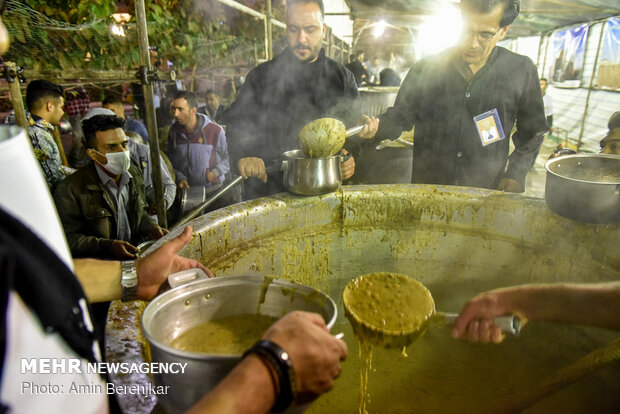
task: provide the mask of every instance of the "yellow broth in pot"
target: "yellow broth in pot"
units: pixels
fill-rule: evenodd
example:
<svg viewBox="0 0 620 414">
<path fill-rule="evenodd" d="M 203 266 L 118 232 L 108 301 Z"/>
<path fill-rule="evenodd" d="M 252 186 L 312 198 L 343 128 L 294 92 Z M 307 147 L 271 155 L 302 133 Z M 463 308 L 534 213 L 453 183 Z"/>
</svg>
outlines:
<svg viewBox="0 0 620 414">
<path fill-rule="evenodd" d="M 214 355 L 237 355 L 242 354 L 259 340 L 267 329 L 275 322 L 278 318 L 262 315 L 235 315 L 212 320 L 193 327 L 184 332 L 174 339 L 169 345 L 175 348 L 186 351 Z"/>
</svg>

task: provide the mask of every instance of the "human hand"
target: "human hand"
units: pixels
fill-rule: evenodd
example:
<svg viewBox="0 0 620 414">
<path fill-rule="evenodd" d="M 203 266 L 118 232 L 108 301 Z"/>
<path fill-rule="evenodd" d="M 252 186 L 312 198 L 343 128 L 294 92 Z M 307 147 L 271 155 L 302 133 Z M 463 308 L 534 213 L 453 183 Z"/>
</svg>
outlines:
<svg viewBox="0 0 620 414">
<path fill-rule="evenodd" d="M 135 259 L 138 249 L 130 243 L 122 240 L 114 240 L 112 246 L 112 255 L 115 259 L 120 260 L 124 260 Z"/>
<path fill-rule="evenodd" d="M 138 282 L 137 293 L 139 298 L 145 300 L 149 300 L 153 298 L 158 291 L 160 287 L 167 279 L 168 275 L 177 272 L 194 268 L 201 268 L 209 277 L 213 277 L 212 273 L 209 269 L 199 262 L 195 260 L 181 257 L 176 253 L 191 240 L 192 232 L 191 227 L 186 226 L 183 232 L 178 236 L 148 255 L 137 260 L 136 265 L 138 276 Z"/>
<path fill-rule="evenodd" d="M 355 161 L 353 157 L 354 156 L 350 156 L 347 160 L 340 163 L 341 172 L 342 176 L 342 179 L 345 180 L 349 178 L 354 175 L 355 169 Z M 343 155 L 348 155 L 349 153 L 348 151 L 343 149 L 342 152 Z"/>
<path fill-rule="evenodd" d="M 347 346 L 343 341 L 332 336 L 323 319 L 319 314 L 299 311 L 295 311 L 286 315 L 269 328 L 262 337 L 275 343 L 285 350 L 290 356 L 296 376 L 296 381 L 298 392 L 298 402 L 308 402 L 332 388 L 334 379 L 338 378 L 342 369 L 340 362 L 347 357 Z"/>
<path fill-rule="evenodd" d="M 253 157 L 247 157 L 239 160 L 237 166 L 239 172 L 241 176 L 245 179 L 251 177 L 255 177 L 264 182 L 265 184 L 267 181 L 267 177 L 266 170 L 264 162 L 261 158 Z"/>
<path fill-rule="evenodd" d="M 178 183 L 177 187 L 180 189 L 186 188 L 189 189 L 190 187 L 190 186 L 187 180 L 183 179 Z"/>
<path fill-rule="evenodd" d="M 502 294 L 503 290 L 496 290 L 480 294 L 469 300 L 464 306 L 453 325 L 452 334 L 453 338 L 462 338 L 467 339 L 472 342 L 493 343 L 501 343 L 505 337 L 501 330 L 501 328 L 493 323 L 493 318 L 505 315 L 511 312 L 508 303 L 508 299 Z"/>
<path fill-rule="evenodd" d="M 209 183 L 213 183 L 216 179 L 215 173 L 214 172 L 210 170 L 206 170 L 206 179 Z"/>
<path fill-rule="evenodd" d="M 149 239 L 154 240 L 156 240 L 160 238 L 169 233 L 169 231 L 157 225 L 154 225 L 151 229 L 148 234 Z"/>
<path fill-rule="evenodd" d="M 500 181 L 497 187 L 497 190 L 516 193 L 520 193 L 524 191 L 524 190 L 520 184 L 515 179 L 503 177 Z"/>
<path fill-rule="evenodd" d="M 370 117 L 366 115 L 363 115 L 363 119 L 366 124 L 362 130 L 358 135 L 360 137 L 366 139 L 370 139 L 374 137 L 378 129 L 379 123 L 379 119 L 374 117 Z"/>
</svg>

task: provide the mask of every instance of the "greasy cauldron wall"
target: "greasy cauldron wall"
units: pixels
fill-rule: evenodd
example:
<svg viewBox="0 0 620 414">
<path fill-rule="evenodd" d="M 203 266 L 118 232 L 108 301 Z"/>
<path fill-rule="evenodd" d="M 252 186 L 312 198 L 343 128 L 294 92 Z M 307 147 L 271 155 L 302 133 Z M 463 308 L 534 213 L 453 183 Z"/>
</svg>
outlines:
<svg viewBox="0 0 620 414">
<path fill-rule="evenodd" d="M 458 312 L 464 302 L 479 291 L 518 283 L 572 281 L 604 281 L 620 279 L 620 229 L 616 226 L 580 224 L 558 216 L 548 209 L 543 200 L 479 189 L 417 185 L 344 186 L 341 191 L 323 196 L 305 198 L 282 194 L 229 207 L 201 217 L 191 223 L 196 235 L 180 254 L 203 261 L 218 276 L 257 272 L 280 277 L 317 288 L 329 294 L 339 306 L 339 320 L 332 332 L 344 331 L 350 353 L 342 375 L 333 390 L 314 404 L 310 412 L 357 412 L 360 381 L 358 349 L 348 324 L 343 317 L 341 293 L 347 282 L 357 275 L 378 271 L 400 272 L 418 279 L 431 290 L 439 310 Z M 432 326 L 426 335 L 408 348 L 409 357 L 404 359 L 396 352 L 375 349 L 368 387 L 370 413 L 423 412 L 478 412 L 501 406 L 508 397 L 518 395 L 554 372 L 614 338 L 614 333 L 598 329 L 539 323 L 532 323 L 526 327 L 519 338 L 510 338 L 499 346 L 483 346 L 450 339 L 448 328 Z M 592 412 L 619 409 L 620 401 L 615 385 L 618 369 L 607 368 L 537 405 L 538 412 Z"/>
</svg>

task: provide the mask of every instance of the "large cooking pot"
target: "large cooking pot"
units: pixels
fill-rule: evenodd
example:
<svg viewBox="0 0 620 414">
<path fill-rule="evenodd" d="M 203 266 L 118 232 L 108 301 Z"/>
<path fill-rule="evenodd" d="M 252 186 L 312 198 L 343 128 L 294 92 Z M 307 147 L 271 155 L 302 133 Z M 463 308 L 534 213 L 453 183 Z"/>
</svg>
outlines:
<svg viewBox="0 0 620 414">
<path fill-rule="evenodd" d="M 258 314 L 277 317 L 294 310 L 302 310 L 321 314 L 326 322 L 327 326 L 331 328 L 335 322 L 337 315 L 336 305 L 328 296 L 310 287 L 281 280 L 255 275 L 225 277 L 194 281 L 175 288 L 155 298 L 145 309 L 142 318 L 142 326 L 144 334 L 150 345 L 150 353 L 153 362 L 170 363 L 188 363 L 184 374 L 154 374 L 154 382 L 156 386 L 170 386 L 166 394 L 159 396 L 159 401 L 168 414 L 184 412 L 222 380 L 239 360 L 242 355 L 209 355 L 179 350 L 170 346 L 170 342 L 188 329 L 214 319 L 236 315 L 253 315 Z M 288 412 L 296 412 L 294 407 Z"/>
<path fill-rule="evenodd" d="M 368 186 L 342 186 L 339 191 L 316 197 L 299 197 L 285 193 L 229 206 L 202 216 L 190 223 L 196 235 L 179 254 L 204 262 L 218 277 L 255 272 L 275 275 L 328 293 L 340 306 L 343 289 L 350 280 L 362 274 L 385 271 L 413 276 L 431 290 L 438 310 L 457 313 L 468 299 L 481 291 L 527 282 L 599 282 L 620 280 L 620 225 L 596 226 L 566 219 L 549 210 L 543 199 L 488 190 L 446 186 L 400 184 Z M 485 346 L 451 339 L 449 327 L 432 325 L 422 337 L 408 347 L 406 359 L 399 352 L 374 347 L 367 385 L 370 400 L 366 408 L 370 414 L 417 413 L 488 413 L 503 407 L 507 399 L 520 395 L 563 368 L 618 337 L 618 333 L 601 329 L 530 321 L 516 338 L 510 337 L 498 346 Z M 618 390 L 619 366 L 608 366 L 534 406 L 528 413 L 597 413 L 620 412 L 620 396 Z M 313 403 L 307 413 L 359 413 L 360 373 L 366 366 L 342 307 L 332 333 L 342 332 L 350 351 L 333 389 Z M 108 361 L 126 361 L 130 352 L 140 356 L 139 326 L 125 322 L 135 314 L 134 303 L 113 302 L 106 333 Z M 123 395 L 120 404 L 134 414 L 149 414 L 154 406 L 138 396 Z M 179 228 L 163 238 L 169 241 L 183 230 Z"/>
<path fill-rule="evenodd" d="M 577 154 L 559 157 L 549 160 L 545 166 L 547 173 L 545 189 L 545 199 L 550 209 L 560 215 L 575 220 L 592 223 L 612 223 L 620 221 L 620 157 L 606 154 Z"/>
<path fill-rule="evenodd" d="M 325 194 L 337 190 L 342 183 L 342 176 L 340 166 L 340 162 L 346 160 L 348 156 L 338 155 L 326 158 L 310 158 L 304 154 L 302 150 L 292 150 L 284 153 L 284 160 L 282 164 L 283 176 L 283 182 L 288 191 L 295 194 L 308 196 Z"/>
</svg>

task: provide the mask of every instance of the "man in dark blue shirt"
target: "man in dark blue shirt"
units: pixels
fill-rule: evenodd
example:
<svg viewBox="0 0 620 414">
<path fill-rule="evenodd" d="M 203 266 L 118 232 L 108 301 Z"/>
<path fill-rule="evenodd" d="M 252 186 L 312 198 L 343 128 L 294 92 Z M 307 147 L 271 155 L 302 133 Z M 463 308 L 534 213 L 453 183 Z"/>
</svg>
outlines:
<svg viewBox="0 0 620 414">
<path fill-rule="evenodd" d="M 536 67 L 529 58 L 516 54 L 495 45 L 505 37 L 510 25 L 519 14 L 520 0 L 462 0 L 461 5 L 465 28 L 461 40 L 455 48 L 419 61 L 412 67 L 402 85 L 394 105 L 381 117 L 377 135 L 381 139 L 398 137 L 402 131 L 410 130 L 415 124 L 412 182 L 469 186 L 523 193 L 526 174 L 534 162 L 544 135 L 548 130 Z M 516 131 L 512 136 L 515 150 L 509 156 L 509 139 L 516 121 Z"/>
</svg>

